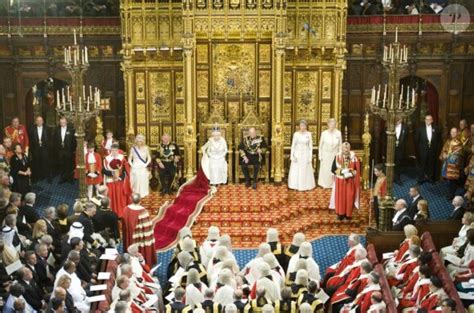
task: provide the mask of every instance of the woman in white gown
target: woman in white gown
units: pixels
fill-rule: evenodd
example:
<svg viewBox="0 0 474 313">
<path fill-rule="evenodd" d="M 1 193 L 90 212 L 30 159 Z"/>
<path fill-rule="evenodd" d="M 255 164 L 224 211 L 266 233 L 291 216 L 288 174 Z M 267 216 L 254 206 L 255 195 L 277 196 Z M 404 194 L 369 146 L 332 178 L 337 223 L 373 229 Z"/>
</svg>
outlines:
<svg viewBox="0 0 474 313">
<path fill-rule="evenodd" d="M 135 144 L 130 151 L 129 156 L 129 161 L 131 168 L 131 183 L 133 192 L 140 194 L 140 197 L 143 198 L 149 194 L 149 173 L 148 166 L 151 162 L 151 158 L 149 150 L 145 143 L 145 137 L 142 135 L 137 135 L 135 140 Z"/>
<path fill-rule="evenodd" d="M 288 188 L 300 191 L 305 191 L 315 188 L 315 182 L 314 173 L 312 165 L 312 152 L 313 146 L 311 133 L 307 129 L 307 121 L 301 120 L 299 126 L 299 131 L 295 132 L 293 136 L 290 158 L 291 162 L 288 180 Z"/>
<path fill-rule="evenodd" d="M 319 155 L 320 165 L 319 172 L 318 185 L 324 188 L 332 188 L 334 178 L 331 171 L 333 162 L 336 155 L 340 152 L 341 148 L 342 140 L 341 132 L 336 129 L 336 120 L 332 118 L 327 121 L 328 129 L 322 132 L 321 135 L 319 145 Z"/>
<path fill-rule="evenodd" d="M 227 183 L 228 168 L 227 165 L 226 156 L 228 152 L 226 141 L 221 135 L 220 130 L 216 129 L 212 132 L 212 136 L 202 148 L 202 157 L 201 166 L 205 174 L 210 181 L 210 184 L 213 185 L 223 184 Z"/>
</svg>

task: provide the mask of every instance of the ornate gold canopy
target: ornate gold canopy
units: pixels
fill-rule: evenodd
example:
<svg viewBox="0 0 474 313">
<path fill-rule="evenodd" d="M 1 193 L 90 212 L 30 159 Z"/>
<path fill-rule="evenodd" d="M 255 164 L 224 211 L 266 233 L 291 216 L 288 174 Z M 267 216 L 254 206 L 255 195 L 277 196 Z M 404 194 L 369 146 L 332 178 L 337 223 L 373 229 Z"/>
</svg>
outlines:
<svg viewBox="0 0 474 313">
<path fill-rule="evenodd" d="M 339 120 L 341 112 L 341 86 L 345 61 L 344 57 L 347 7 L 346 0 L 289 1 L 285 0 L 186 0 L 182 2 L 174 0 L 121 0 L 123 51 L 123 65 L 127 111 L 127 133 L 131 138 L 138 133 L 146 135 L 148 143 L 153 147 L 158 144 L 162 133 L 169 132 L 184 148 L 186 177 L 192 177 L 196 171 L 198 154 L 197 137 L 210 114 L 219 110 L 225 122 L 236 127 L 248 113 L 247 102 L 255 103 L 255 109 L 259 119 L 267 125 L 271 144 L 269 176 L 276 182 L 281 182 L 285 175 L 284 162 L 289 149 L 292 134 L 299 119 L 306 119 L 313 134 L 313 141 L 317 147 L 320 133 L 328 118 L 335 117 Z M 237 147 L 240 134 L 234 129 L 233 147 Z M 218 109 L 211 106 L 216 99 L 222 104 Z"/>
</svg>

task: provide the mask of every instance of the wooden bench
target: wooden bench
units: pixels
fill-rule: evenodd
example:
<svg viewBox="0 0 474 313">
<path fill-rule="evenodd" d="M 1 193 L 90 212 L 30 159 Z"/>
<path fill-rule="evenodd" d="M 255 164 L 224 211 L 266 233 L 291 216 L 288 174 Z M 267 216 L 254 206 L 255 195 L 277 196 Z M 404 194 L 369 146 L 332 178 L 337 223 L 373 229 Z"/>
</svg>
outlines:
<svg viewBox="0 0 474 313">
<path fill-rule="evenodd" d="M 106 299 L 105 301 L 95 302 L 91 304 L 91 308 L 90 312 L 100 313 L 108 311 L 111 303 L 112 303 L 112 297 L 111 293 L 114 286 L 115 285 L 116 275 L 118 265 L 115 260 L 104 260 L 101 265 L 100 272 L 107 272 L 111 273 L 110 279 L 106 281 L 102 281 L 97 284 L 106 284 L 107 288 L 104 292 Z M 96 296 L 102 294 L 102 290 L 98 292 L 96 292 Z"/>
<path fill-rule="evenodd" d="M 462 224 L 458 221 L 444 220 L 446 221 L 429 221 L 416 225 L 419 236 L 425 232 L 431 233 L 435 247 L 443 247 L 451 245 L 453 238 L 457 237 L 458 233 L 462 226 Z M 391 252 L 398 249 L 400 244 L 405 238 L 404 233 L 400 231 L 394 231 L 382 232 L 371 228 L 367 230 L 367 244 L 375 244 L 378 260 L 382 259 L 382 253 Z"/>
<path fill-rule="evenodd" d="M 456 288 L 453 281 L 448 273 L 446 268 L 439 254 L 436 250 L 436 247 L 433 241 L 431 234 L 425 231 L 422 236 L 422 247 L 423 251 L 432 251 L 432 260 L 430 266 L 432 273 L 440 278 L 443 284 L 443 288 L 446 292 L 449 297 L 455 301 L 457 306 L 456 311 L 459 312 L 463 312 L 465 311 L 463 303 L 460 298 Z"/>
</svg>

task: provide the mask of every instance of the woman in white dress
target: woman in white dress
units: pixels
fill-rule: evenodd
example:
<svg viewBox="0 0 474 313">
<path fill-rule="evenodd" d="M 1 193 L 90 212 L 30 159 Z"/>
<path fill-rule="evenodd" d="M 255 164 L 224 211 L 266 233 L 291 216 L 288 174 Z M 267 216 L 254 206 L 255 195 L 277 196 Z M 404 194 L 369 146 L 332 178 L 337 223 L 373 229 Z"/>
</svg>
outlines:
<svg viewBox="0 0 474 313">
<path fill-rule="evenodd" d="M 312 151 L 313 147 L 312 142 L 312 135 L 307 129 L 307 121 L 301 120 L 299 126 L 299 131 L 295 132 L 293 136 L 290 158 L 291 162 L 288 180 L 288 188 L 300 191 L 306 191 L 315 188 L 315 182 L 314 173 L 312 165 Z"/>
<path fill-rule="evenodd" d="M 132 188 L 134 193 L 140 194 L 140 197 L 143 198 L 149 194 L 149 173 L 148 166 L 151 162 L 151 158 L 149 150 L 145 143 L 145 137 L 142 135 L 137 135 L 135 140 L 135 144 L 130 151 L 129 156 L 130 154 L 129 161 L 131 168 L 131 182 Z"/>
<path fill-rule="evenodd" d="M 210 181 L 210 185 L 226 184 L 227 182 L 228 168 L 226 158 L 228 151 L 226 141 L 221 135 L 220 130 L 216 129 L 212 132 L 212 136 L 202 148 L 202 155 L 203 153 L 201 164 L 203 170 L 205 174 Z"/>
<path fill-rule="evenodd" d="M 341 132 L 336 129 L 336 120 L 332 118 L 327 121 L 328 129 L 322 132 L 320 139 L 318 152 L 319 152 L 320 167 L 319 170 L 318 185 L 324 188 L 332 188 L 334 178 L 331 171 L 333 162 L 336 155 L 340 152 L 341 148 L 342 140 Z"/>
</svg>

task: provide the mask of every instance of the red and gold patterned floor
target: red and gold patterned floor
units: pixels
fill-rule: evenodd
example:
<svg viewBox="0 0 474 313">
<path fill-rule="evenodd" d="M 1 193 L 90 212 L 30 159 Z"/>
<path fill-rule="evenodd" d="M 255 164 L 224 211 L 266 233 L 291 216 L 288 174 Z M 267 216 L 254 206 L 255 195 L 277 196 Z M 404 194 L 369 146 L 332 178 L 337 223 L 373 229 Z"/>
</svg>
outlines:
<svg viewBox="0 0 474 313">
<path fill-rule="evenodd" d="M 308 239 L 314 239 L 324 235 L 333 234 L 365 233 L 369 223 L 369 193 L 364 191 L 361 195 L 361 209 L 355 211 L 351 221 L 338 221 L 334 212 L 328 208 L 331 190 L 317 189 L 306 192 L 298 192 L 290 190 L 285 186 L 264 185 L 260 184 L 257 190 L 249 189 L 242 185 L 228 185 L 219 187 L 217 192 L 214 196 L 204 207 L 194 222 L 192 228 L 194 236 L 198 241 L 202 241 L 207 235 L 207 228 L 212 225 L 218 226 L 222 233 L 228 233 L 231 237 L 235 248 L 254 248 L 264 240 L 267 228 L 272 227 L 279 229 L 281 240 L 286 243 L 290 242 L 293 234 L 300 231 L 305 233 Z M 162 197 L 157 193 L 153 193 L 144 200 L 143 204 L 149 208 L 153 214 L 157 214 L 160 206 L 166 201 L 171 201 L 174 197 L 166 196 Z"/>
</svg>

